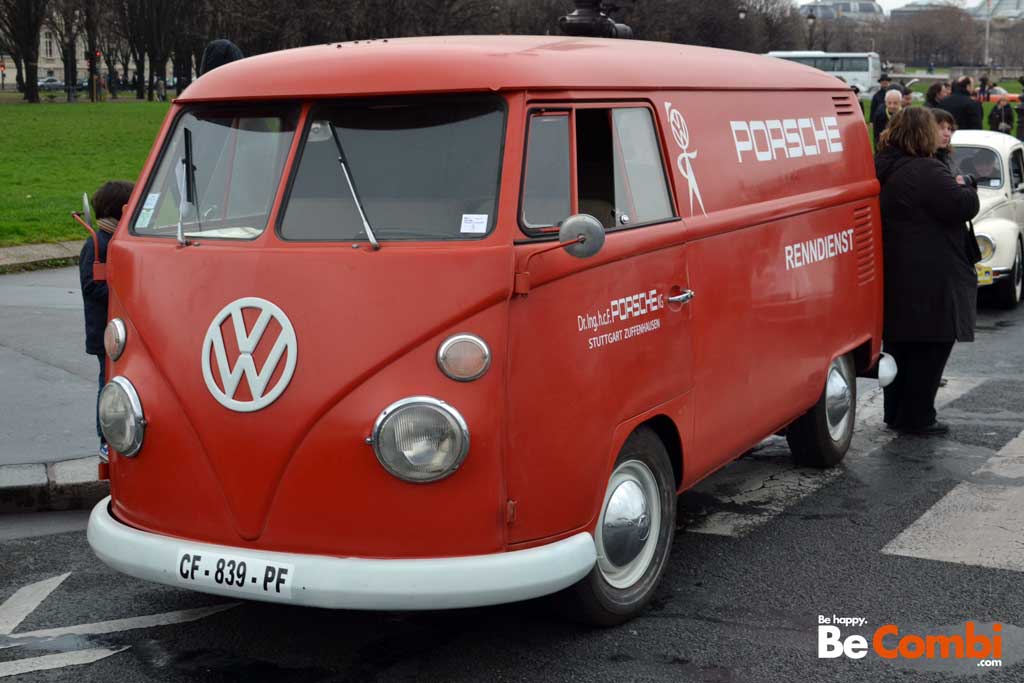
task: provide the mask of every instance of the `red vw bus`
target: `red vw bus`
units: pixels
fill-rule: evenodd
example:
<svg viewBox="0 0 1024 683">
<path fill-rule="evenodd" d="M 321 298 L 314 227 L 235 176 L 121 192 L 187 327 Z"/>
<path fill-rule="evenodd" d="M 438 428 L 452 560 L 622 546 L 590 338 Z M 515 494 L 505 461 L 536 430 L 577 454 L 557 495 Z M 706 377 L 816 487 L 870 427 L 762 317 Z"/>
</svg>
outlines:
<svg viewBox="0 0 1024 683">
<path fill-rule="evenodd" d="M 102 425 L 110 445 L 111 497 L 94 507 L 87 534 L 97 556 L 120 572 L 169 585 L 228 596 L 333 608 L 432 609 L 494 604 L 562 592 L 573 611 L 599 624 L 617 623 L 639 612 L 655 590 L 672 548 L 677 495 L 771 434 L 785 430 L 797 463 L 835 466 L 847 451 L 854 424 L 856 378 L 879 360 L 882 294 L 878 191 L 867 133 L 856 99 L 842 83 L 814 69 L 748 54 L 667 44 L 561 37 L 463 37 L 388 40 L 315 46 L 244 59 L 204 75 L 174 102 L 109 250 L 108 384 L 101 399 Z"/>
</svg>

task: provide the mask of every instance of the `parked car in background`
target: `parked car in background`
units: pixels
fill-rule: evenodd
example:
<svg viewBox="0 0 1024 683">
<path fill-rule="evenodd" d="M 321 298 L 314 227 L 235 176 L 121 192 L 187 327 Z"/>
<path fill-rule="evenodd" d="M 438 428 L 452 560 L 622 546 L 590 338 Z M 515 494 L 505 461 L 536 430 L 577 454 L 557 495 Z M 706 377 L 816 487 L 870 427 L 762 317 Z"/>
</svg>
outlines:
<svg viewBox="0 0 1024 683">
<path fill-rule="evenodd" d="M 997 304 L 1006 308 L 1015 308 L 1021 300 L 1024 253 L 1024 165 L 1024 146 L 1016 137 L 992 131 L 967 130 L 956 132 L 953 137 L 954 161 L 960 174 L 971 175 L 977 180 L 981 208 L 973 223 L 983 260 L 979 265 L 979 287 L 991 288 Z"/>
<path fill-rule="evenodd" d="M 1009 102 L 1021 102 L 1021 95 L 1014 93 L 1010 93 L 1004 88 L 996 86 L 989 89 L 983 101 L 994 102 L 998 101 L 1001 96 L 1006 96 Z"/>
<path fill-rule="evenodd" d="M 63 90 L 65 86 L 64 82 L 54 77 L 48 77 L 38 81 L 37 86 L 38 84 L 39 89 L 48 91 L 51 90 Z"/>
</svg>

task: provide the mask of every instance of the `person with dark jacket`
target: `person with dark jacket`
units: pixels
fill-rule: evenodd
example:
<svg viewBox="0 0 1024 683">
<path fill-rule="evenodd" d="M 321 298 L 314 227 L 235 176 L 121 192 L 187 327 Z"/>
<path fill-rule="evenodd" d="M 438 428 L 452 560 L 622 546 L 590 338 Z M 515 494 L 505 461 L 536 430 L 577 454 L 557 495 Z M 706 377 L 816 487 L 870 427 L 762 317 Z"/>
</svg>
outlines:
<svg viewBox="0 0 1024 683">
<path fill-rule="evenodd" d="M 96 282 L 93 278 L 93 265 L 96 254 L 95 247 L 91 235 L 85 242 L 80 253 L 79 268 L 85 321 L 86 343 L 86 354 L 97 356 L 99 365 L 99 391 L 105 386 L 105 363 L 104 332 L 107 324 L 108 306 L 108 289 L 105 281 Z M 92 208 L 97 219 L 96 228 L 100 262 L 106 262 L 107 248 L 122 214 L 123 207 L 128 201 L 134 185 L 128 181 L 109 181 L 101 186 L 92 197 Z M 96 428 L 100 443 L 100 454 L 107 458 L 108 448 L 100 427 L 99 414 L 99 396 L 98 392 L 96 408 Z"/>
<path fill-rule="evenodd" d="M 926 92 L 924 106 L 929 108 L 933 108 L 937 107 L 939 101 L 940 101 L 949 95 L 951 91 L 948 82 L 942 81 L 936 81 L 930 85 Z"/>
<path fill-rule="evenodd" d="M 200 76 L 214 69 L 224 65 L 244 58 L 244 54 L 234 43 L 229 40 L 223 39 L 217 39 L 210 42 L 205 48 L 201 61 L 199 71 Z"/>
<path fill-rule="evenodd" d="M 999 132 L 1006 134 L 1012 134 L 1015 120 L 1015 115 L 1010 105 L 1006 95 L 1000 95 L 996 105 L 991 111 L 988 118 L 989 127 L 992 131 Z"/>
<path fill-rule="evenodd" d="M 886 94 L 884 101 L 884 105 L 875 115 L 872 120 L 872 125 L 873 137 L 876 148 L 878 144 L 880 136 L 887 126 L 892 117 L 902 108 L 902 93 L 897 89 L 892 87 Z"/>
<path fill-rule="evenodd" d="M 872 96 L 869 118 L 873 121 L 876 114 L 884 105 L 885 94 L 889 90 L 891 83 L 888 74 L 882 73 L 879 79 L 879 90 Z"/>
<path fill-rule="evenodd" d="M 956 126 L 955 119 L 946 111 L 942 109 L 933 108 L 931 112 L 935 118 L 939 129 L 939 136 L 938 145 L 935 154 L 935 158 L 942 162 L 952 173 L 956 173 L 951 144 L 952 135 L 956 130 Z"/>
<path fill-rule="evenodd" d="M 940 131 L 930 110 L 914 106 L 896 114 L 881 137 L 876 161 L 876 172 L 881 185 L 880 200 L 884 265 L 884 301 L 883 342 L 885 351 L 894 357 L 897 365 L 897 378 L 884 389 L 884 421 L 892 428 L 910 434 L 944 434 L 949 426 L 936 421 L 934 402 L 944 368 L 955 341 L 973 341 L 976 312 L 977 275 L 967 250 L 965 222 L 975 216 L 980 206 L 976 189 L 957 180 L 945 165 L 934 157 Z"/>
<path fill-rule="evenodd" d="M 936 106 L 947 111 L 953 115 L 957 123 L 957 128 L 961 130 L 983 130 L 983 109 L 981 103 L 973 99 L 971 95 L 972 82 L 970 78 L 965 76 L 959 79 L 954 83 L 951 94 L 938 102 Z"/>
</svg>

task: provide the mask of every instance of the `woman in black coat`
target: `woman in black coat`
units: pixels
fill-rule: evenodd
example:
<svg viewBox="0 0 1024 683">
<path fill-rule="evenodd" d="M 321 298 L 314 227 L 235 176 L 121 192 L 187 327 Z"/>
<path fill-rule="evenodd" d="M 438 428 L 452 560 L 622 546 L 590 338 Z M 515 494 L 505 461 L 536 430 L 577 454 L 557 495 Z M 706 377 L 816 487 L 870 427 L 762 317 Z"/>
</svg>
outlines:
<svg viewBox="0 0 1024 683">
<path fill-rule="evenodd" d="M 967 250 L 965 222 L 975 216 L 980 206 L 976 190 L 955 178 L 947 167 L 933 156 L 937 148 L 939 131 L 933 114 L 923 107 L 906 108 L 894 116 L 880 140 L 875 170 L 882 187 L 880 199 L 883 233 L 885 302 L 883 337 L 885 350 L 897 361 L 897 378 L 884 391 L 884 422 L 897 430 L 918 434 L 940 434 L 948 431 L 948 426 L 936 421 L 934 401 L 945 365 L 955 341 L 973 341 L 976 312 L 977 275 Z"/>
</svg>

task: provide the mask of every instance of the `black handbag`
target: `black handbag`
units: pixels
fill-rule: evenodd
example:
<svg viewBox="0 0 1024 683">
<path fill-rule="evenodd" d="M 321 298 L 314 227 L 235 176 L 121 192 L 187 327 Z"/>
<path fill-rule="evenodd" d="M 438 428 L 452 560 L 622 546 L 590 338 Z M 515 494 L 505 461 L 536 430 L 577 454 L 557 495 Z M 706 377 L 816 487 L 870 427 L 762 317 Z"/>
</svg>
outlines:
<svg viewBox="0 0 1024 683">
<path fill-rule="evenodd" d="M 976 264 L 982 260 L 982 255 L 980 247 L 978 245 L 977 240 L 973 226 L 973 221 L 967 221 L 967 229 L 965 233 L 965 249 L 971 263 Z"/>
</svg>

